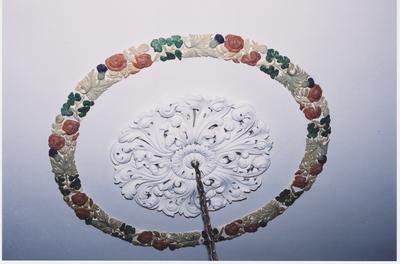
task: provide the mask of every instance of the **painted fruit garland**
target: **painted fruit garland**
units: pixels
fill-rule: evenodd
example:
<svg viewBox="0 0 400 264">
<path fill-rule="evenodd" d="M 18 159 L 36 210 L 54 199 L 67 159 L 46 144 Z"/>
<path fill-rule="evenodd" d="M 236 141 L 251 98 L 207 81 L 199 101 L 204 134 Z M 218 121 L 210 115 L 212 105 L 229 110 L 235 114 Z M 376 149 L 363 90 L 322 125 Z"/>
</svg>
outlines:
<svg viewBox="0 0 400 264">
<path fill-rule="evenodd" d="M 221 226 L 213 228 L 213 241 L 220 241 L 234 238 L 246 233 L 252 233 L 267 225 L 267 223 L 282 213 L 298 199 L 304 192 L 309 190 L 322 170 L 327 160 L 326 155 L 331 131 L 329 109 L 321 87 L 305 72 L 298 66 L 292 63 L 289 58 L 266 46 L 233 34 L 224 35 L 218 34 L 197 35 L 162 37 L 153 40 L 148 44 L 135 46 L 107 58 L 88 73 L 68 96 L 52 126 L 52 131 L 48 139 L 50 161 L 56 182 L 65 202 L 72 208 L 78 218 L 108 234 L 136 245 L 151 246 L 159 250 L 179 248 L 209 243 L 203 231 L 180 232 L 165 232 L 153 230 L 140 229 L 114 218 L 101 209 L 82 188 L 74 157 L 81 122 L 93 106 L 96 99 L 111 86 L 125 78 L 149 67 L 156 61 L 179 60 L 196 57 L 211 57 L 248 65 L 254 67 L 280 83 L 289 90 L 303 113 L 308 123 L 306 140 L 305 153 L 298 167 L 293 174 L 293 179 L 287 188 L 281 191 L 276 197 L 254 212 Z"/>
</svg>

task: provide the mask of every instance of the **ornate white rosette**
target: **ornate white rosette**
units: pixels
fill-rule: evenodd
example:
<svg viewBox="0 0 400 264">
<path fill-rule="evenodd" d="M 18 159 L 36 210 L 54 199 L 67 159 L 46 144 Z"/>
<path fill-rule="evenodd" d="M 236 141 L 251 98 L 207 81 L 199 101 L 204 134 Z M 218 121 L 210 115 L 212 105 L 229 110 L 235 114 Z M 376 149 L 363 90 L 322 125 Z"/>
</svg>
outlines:
<svg viewBox="0 0 400 264">
<path fill-rule="evenodd" d="M 201 97 L 188 97 L 183 100 L 163 105 L 156 110 L 142 115 L 131 123 L 121 134 L 111 151 L 111 157 L 116 173 L 114 178 L 116 183 L 121 187 L 123 196 L 128 199 L 134 199 L 140 206 L 161 211 L 168 215 L 173 216 L 178 213 L 188 217 L 195 217 L 201 213 L 195 178 L 195 172 L 191 164 L 194 159 L 199 162 L 199 169 L 203 174 L 202 178 L 208 203 L 208 210 L 217 210 L 234 201 L 242 200 L 246 198 L 245 194 L 255 190 L 260 186 L 261 180 L 259 176 L 267 170 L 270 164 L 269 152 L 272 147 L 268 132 L 263 123 L 255 118 L 255 113 L 250 105 L 231 105 L 224 99 L 207 100 Z"/>
<path fill-rule="evenodd" d="M 72 208 L 79 219 L 107 233 L 136 245 L 149 246 L 162 250 L 168 247 L 172 250 L 177 248 L 202 244 L 209 244 L 200 231 L 183 232 L 177 233 L 138 229 L 112 217 L 103 210 L 84 192 L 75 164 L 74 156 L 80 123 L 94 105 L 94 101 L 115 83 L 150 66 L 157 61 L 179 60 L 196 57 L 212 57 L 252 66 L 282 84 L 291 93 L 307 120 L 307 132 L 305 154 L 294 173 L 294 177 L 289 186 L 258 210 L 227 224 L 212 229 L 211 243 L 237 237 L 245 233 L 254 232 L 282 213 L 290 206 L 306 191 L 310 189 L 327 160 L 326 155 L 331 131 L 329 109 L 321 88 L 306 72 L 275 50 L 236 35 L 204 34 L 153 39 L 150 43 L 129 48 L 106 59 L 104 64 L 99 64 L 82 79 L 63 105 L 52 126 L 52 132 L 49 138 L 49 155 L 56 181 L 66 203 Z M 251 141 L 251 151 L 232 154 L 232 138 L 237 134 L 240 127 L 234 118 L 237 109 L 223 103 L 213 106 L 222 113 L 229 112 L 233 126 L 228 123 L 218 123 L 214 130 L 206 126 L 203 134 L 187 137 L 191 140 L 201 140 L 202 144 L 189 144 L 188 140 L 181 144 L 179 139 L 184 139 L 183 131 L 195 131 L 187 129 L 179 129 L 179 125 L 190 126 L 190 122 L 179 120 L 179 115 L 174 114 L 169 119 L 161 116 L 176 112 L 176 108 L 164 108 L 152 114 L 150 118 L 172 128 L 164 135 L 156 132 L 152 126 L 146 123 L 146 116 L 139 119 L 121 137 L 121 144 L 115 146 L 113 157 L 117 170 L 124 170 L 124 144 L 131 141 L 134 149 L 139 150 L 132 137 L 137 132 L 145 139 L 144 131 L 150 131 L 156 138 L 161 136 L 165 144 L 158 144 L 152 137 L 148 139 L 144 155 L 135 150 L 133 160 L 140 172 L 140 164 L 145 165 L 146 177 L 153 175 L 157 181 L 161 171 L 170 169 L 170 175 L 177 177 L 183 182 L 189 182 L 193 174 L 187 168 L 186 157 L 196 156 L 200 164 L 191 164 L 200 167 L 209 179 L 225 172 L 232 166 L 230 178 L 235 178 L 240 171 L 246 170 L 245 176 L 252 175 L 256 182 L 246 185 L 240 180 L 236 180 L 243 190 L 256 188 L 259 183 L 257 175 L 265 171 L 269 164 L 268 155 L 270 144 L 267 140 L 267 133 L 255 119 L 252 128 L 260 142 Z M 148 207 L 159 209 L 168 214 L 180 213 L 190 216 L 198 214 L 198 206 L 184 206 L 173 199 L 158 200 L 153 198 L 147 203 Z M 235 196 L 229 194 L 230 185 L 221 184 L 215 190 L 215 195 L 210 188 L 207 192 L 211 198 L 217 197 L 212 204 L 213 209 L 221 208 L 226 202 L 235 201 Z M 127 186 L 124 193 L 127 197 L 147 194 L 132 184 L 127 171 L 116 175 L 116 179 Z M 163 198 L 167 196 L 168 185 L 161 184 L 159 189 Z M 162 163 L 163 154 L 171 159 L 171 167 Z M 174 205 L 159 205 L 165 201 L 173 201 Z M 214 102 L 200 99 L 200 103 L 206 105 Z M 201 121 L 201 115 L 197 115 L 195 124 Z M 160 153 L 162 158 L 157 158 L 157 151 L 166 149 Z M 237 140 L 245 140 L 253 137 L 245 136 Z M 201 170 L 196 170 L 197 180 Z M 156 196 L 156 188 L 150 194 Z M 216 179 L 212 184 L 220 184 Z M 179 188 L 174 188 L 174 195 Z M 117 155 L 120 149 L 121 158 Z M 259 143 L 262 149 L 257 149 Z M 185 204 L 189 199 L 183 199 Z"/>
</svg>

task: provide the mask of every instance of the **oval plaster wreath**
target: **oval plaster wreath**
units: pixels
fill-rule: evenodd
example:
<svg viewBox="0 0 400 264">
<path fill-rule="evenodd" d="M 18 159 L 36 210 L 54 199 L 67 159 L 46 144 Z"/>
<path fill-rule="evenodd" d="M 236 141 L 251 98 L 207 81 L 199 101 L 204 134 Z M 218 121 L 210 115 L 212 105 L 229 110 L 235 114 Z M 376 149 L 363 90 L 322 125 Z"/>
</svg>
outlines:
<svg viewBox="0 0 400 264">
<path fill-rule="evenodd" d="M 78 84 L 74 91 L 70 93 L 60 112 L 56 117 L 48 141 L 50 159 L 55 179 L 64 200 L 74 211 L 78 218 L 106 233 L 136 245 L 151 246 L 159 250 L 168 248 L 172 249 L 209 243 L 208 238 L 215 242 L 235 238 L 243 234 L 256 232 L 260 227 L 265 227 L 269 221 L 281 214 L 299 198 L 304 192 L 310 189 L 327 160 L 326 155 L 331 131 L 329 109 L 320 87 L 311 77 L 298 66 L 293 64 L 288 57 L 281 55 L 278 51 L 236 35 L 204 34 L 184 36 L 174 35 L 167 38 L 158 38 L 151 41 L 150 45 L 144 44 L 129 48 L 121 53 L 114 54 L 89 72 Z M 168 232 L 140 229 L 111 217 L 82 190 L 81 182 L 76 168 L 74 156 L 81 121 L 93 106 L 96 99 L 112 85 L 150 66 L 157 61 L 180 60 L 194 57 L 211 57 L 249 65 L 258 69 L 280 83 L 290 91 L 308 122 L 305 153 L 291 183 L 272 200 L 254 212 L 223 225 L 212 229 L 211 239 L 201 231 L 181 232 Z"/>
</svg>

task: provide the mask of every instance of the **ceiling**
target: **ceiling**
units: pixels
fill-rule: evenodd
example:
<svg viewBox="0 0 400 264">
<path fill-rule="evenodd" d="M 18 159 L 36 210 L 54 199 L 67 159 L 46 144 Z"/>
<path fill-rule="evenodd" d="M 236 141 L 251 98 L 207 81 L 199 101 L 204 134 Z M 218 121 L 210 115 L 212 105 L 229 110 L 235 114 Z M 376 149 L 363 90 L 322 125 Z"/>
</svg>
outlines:
<svg viewBox="0 0 400 264">
<path fill-rule="evenodd" d="M 217 242 L 217 249 L 221 260 L 392 260 L 395 256 L 395 44 L 395 1 L 284 1 L 274 2 L 239 1 L 219 2 L 205 0 L 190 4 L 186 1 L 151 2 L 145 1 L 32 1 L 12 0 L 4 4 L 3 110 L 3 259 L 65 259 L 144 260 L 207 260 L 206 248 L 202 246 L 160 252 L 151 248 L 135 247 L 100 232 L 78 220 L 59 195 L 46 155 L 51 123 L 68 94 L 90 69 L 112 54 L 162 36 L 193 33 L 232 33 L 256 40 L 278 50 L 305 69 L 323 88 L 331 110 L 333 132 L 328 153 L 328 162 L 314 187 L 283 215 L 255 234 L 248 234 L 231 241 Z M 77 165 L 85 191 L 113 216 L 141 228 L 174 231 L 185 231 L 202 228 L 201 218 L 169 217 L 160 212 L 149 210 L 123 198 L 118 187 L 114 185 L 110 149 L 122 129 L 139 113 L 155 108 L 157 104 L 190 95 L 226 98 L 233 103 L 246 102 L 253 106 L 259 118 L 269 127 L 274 146 L 271 152 L 271 167 L 262 177 L 262 186 L 245 200 L 233 203 L 211 214 L 212 223 L 216 225 L 227 223 L 260 207 L 279 193 L 289 183 L 303 153 L 307 125 L 289 92 L 266 75 L 252 68 L 210 58 L 160 63 L 112 87 L 99 100 L 82 123 L 76 156 Z"/>
</svg>

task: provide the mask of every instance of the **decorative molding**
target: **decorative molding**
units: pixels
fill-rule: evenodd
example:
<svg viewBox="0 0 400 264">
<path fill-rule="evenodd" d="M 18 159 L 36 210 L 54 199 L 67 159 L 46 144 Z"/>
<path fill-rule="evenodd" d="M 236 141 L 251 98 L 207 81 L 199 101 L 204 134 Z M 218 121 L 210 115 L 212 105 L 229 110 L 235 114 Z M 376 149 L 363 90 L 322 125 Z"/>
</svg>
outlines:
<svg viewBox="0 0 400 264">
<path fill-rule="evenodd" d="M 75 165 L 75 151 L 81 121 L 93 106 L 95 100 L 114 84 L 149 67 L 156 61 L 180 60 L 191 57 L 211 57 L 251 66 L 279 82 L 288 90 L 299 105 L 307 122 L 306 146 L 304 154 L 287 188 L 281 191 L 276 197 L 254 212 L 223 225 L 213 228 L 213 241 L 221 241 L 238 237 L 246 233 L 256 232 L 260 227 L 265 227 L 267 223 L 280 215 L 298 199 L 302 194 L 310 189 L 322 171 L 327 159 L 327 153 L 331 130 L 330 123 L 331 119 L 327 102 L 319 85 L 304 71 L 298 66 L 292 63 L 288 57 L 281 55 L 278 51 L 236 35 L 205 34 L 184 36 L 174 35 L 167 38 L 160 37 L 152 40 L 149 44 L 142 44 L 113 55 L 90 71 L 70 94 L 56 117 L 48 140 L 50 161 L 58 188 L 68 206 L 73 209 L 78 218 L 106 233 L 136 245 L 153 247 L 161 251 L 168 247 L 172 250 L 183 247 L 194 246 L 207 243 L 200 231 L 178 232 L 164 232 L 152 230 L 138 229 L 112 217 L 107 213 L 87 195 L 81 185 L 80 177 Z M 159 110 L 167 119 L 174 110 L 167 106 Z M 175 171 L 183 170 L 184 164 L 177 163 Z M 215 172 L 219 167 L 214 169 L 203 166 L 203 170 Z"/>
<path fill-rule="evenodd" d="M 247 198 L 245 194 L 256 190 L 261 184 L 261 176 L 270 166 L 270 151 L 272 147 L 272 143 L 269 137 L 269 132 L 261 121 L 257 120 L 253 108 L 248 105 L 234 105 L 221 98 L 210 100 L 198 96 L 196 97 L 187 97 L 183 100 L 159 106 L 156 110 L 142 115 L 131 123 L 129 127 L 123 131 L 111 151 L 111 157 L 115 170 L 114 182 L 121 187 L 123 196 L 127 199 L 134 199 L 140 206 L 161 211 L 170 216 L 178 214 L 188 217 L 195 217 L 201 213 L 195 179 L 195 172 L 191 165 L 191 160 L 197 160 L 201 171 L 209 210 L 218 210 L 235 201 L 239 201 Z"/>
</svg>

